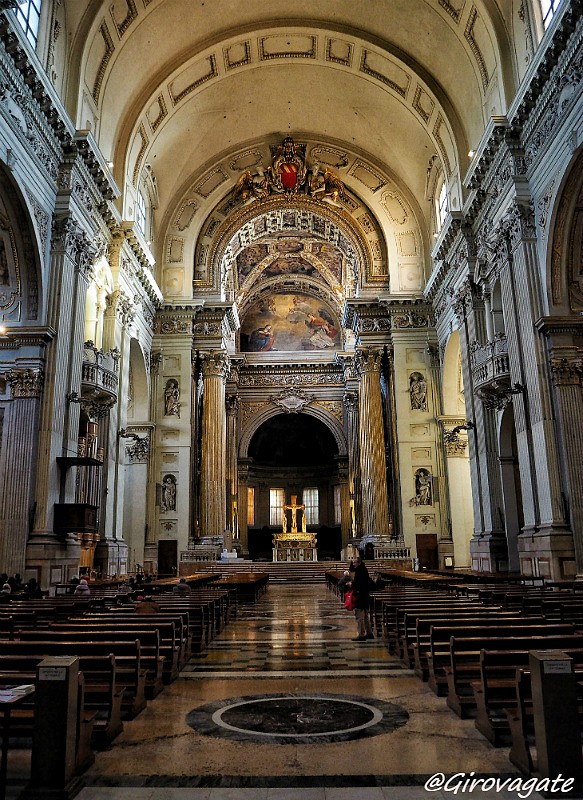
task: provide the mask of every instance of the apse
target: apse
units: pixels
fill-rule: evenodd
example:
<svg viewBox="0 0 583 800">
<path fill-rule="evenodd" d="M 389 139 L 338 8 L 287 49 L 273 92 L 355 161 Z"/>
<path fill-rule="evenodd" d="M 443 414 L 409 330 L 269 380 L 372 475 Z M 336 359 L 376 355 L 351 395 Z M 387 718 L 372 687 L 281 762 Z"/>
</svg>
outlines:
<svg viewBox="0 0 583 800">
<path fill-rule="evenodd" d="M 266 421 L 255 433 L 250 443 L 249 454 L 256 464 L 278 467 L 311 467 L 332 465 L 338 452 L 337 444 L 330 430 L 321 422 L 312 416 L 304 414 L 280 414 Z"/>
</svg>

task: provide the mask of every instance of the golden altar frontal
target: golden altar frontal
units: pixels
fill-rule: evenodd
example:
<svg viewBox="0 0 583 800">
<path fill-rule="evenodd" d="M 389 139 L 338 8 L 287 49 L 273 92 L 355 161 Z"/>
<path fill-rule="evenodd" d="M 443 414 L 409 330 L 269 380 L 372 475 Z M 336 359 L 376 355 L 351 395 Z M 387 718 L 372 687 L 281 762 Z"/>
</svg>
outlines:
<svg viewBox="0 0 583 800">
<path fill-rule="evenodd" d="M 273 562 L 283 561 L 294 562 L 317 561 L 316 535 L 312 533 L 298 533 L 293 534 L 287 533 L 274 534 L 273 539 Z"/>
</svg>

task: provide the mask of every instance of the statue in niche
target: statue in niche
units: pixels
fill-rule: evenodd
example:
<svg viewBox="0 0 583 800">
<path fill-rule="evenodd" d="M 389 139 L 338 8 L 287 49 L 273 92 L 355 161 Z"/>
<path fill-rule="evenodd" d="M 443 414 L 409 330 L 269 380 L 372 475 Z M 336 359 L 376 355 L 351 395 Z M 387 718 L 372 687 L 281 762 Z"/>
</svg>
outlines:
<svg viewBox="0 0 583 800">
<path fill-rule="evenodd" d="M 165 409 L 164 416 L 180 416 L 180 404 L 179 400 L 180 396 L 180 391 L 178 381 L 174 379 L 169 379 L 166 384 L 164 395 L 165 403 Z"/>
<path fill-rule="evenodd" d="M 172 475 L 168 474 L 164 476 L 162 484 L 161 501 L 160 508 L 162 514 L 169 511 L 176 511 L 176 478 Z"/>
<path fill-rule="evenodd" d="M 424 505 L 433 505 L 432 490 L 432 476 L 428 469 L 420 468 L 415 473 L 415 497 L 412 498 L 411 505 L 415 505 L 419 506 Z"/>
<path fill-rule="evenodd" d="M 411 409 L 414 410 L 418 410 L 427 411 L 427 383 L 422 373 L 418 372 L 414 372 L 410 375 L 409 384 L 409 389 Z"/>
</svg>

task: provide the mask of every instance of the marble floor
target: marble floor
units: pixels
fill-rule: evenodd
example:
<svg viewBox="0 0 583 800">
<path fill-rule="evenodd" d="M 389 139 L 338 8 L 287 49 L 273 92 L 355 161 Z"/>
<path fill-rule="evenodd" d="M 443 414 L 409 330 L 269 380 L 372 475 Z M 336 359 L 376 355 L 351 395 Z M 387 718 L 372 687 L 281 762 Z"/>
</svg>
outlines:
<svg viewBox="0 0 583 800">
<path fill-rule="evenodd" d="M 355 619 L 324 586 L 272 584 L 256 606 L 242 606 L 221 635 L 200 656 L 192 659 L 180 676 L 133 721 L 128 722 L 109 750 L 97 754 L 95 763 L 86 774 L 79 800 L 347 800 L 415 800 L 419 798 L 539 798 L 532 785 L 522 781 L 509 761 L 507 749 L 494 749 L 475 729 L 472 720 L 459 720 L 424 684 L 388 653 L 381 639 L 355 643 Z"/>
</svg>

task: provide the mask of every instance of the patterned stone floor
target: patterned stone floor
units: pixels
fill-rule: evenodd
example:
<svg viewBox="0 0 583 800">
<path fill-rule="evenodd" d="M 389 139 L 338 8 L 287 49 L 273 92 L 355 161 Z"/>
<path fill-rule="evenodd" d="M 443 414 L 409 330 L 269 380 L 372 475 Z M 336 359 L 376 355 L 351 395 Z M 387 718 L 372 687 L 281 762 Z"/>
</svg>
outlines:
<svg viewBox="0 0 583 800">
<path fill-rule="evenodd" d="M 256 606 L 240 606 L 237 616 L 200 657 L 193 658 L 180 676 L 134 720 L 129 722 L 109 750 L 98 754 L 94 766 L 84 775 L 85 785 L 78 800 L 351 800 L 415 800 L 425 798 L 540 798 L 531 786 L 522 785 L 505 749 L 495 749 L 476 731 L 472 720 L 459 720 L 429 689 L 387 651 L 380 638 L 362 643 L 351 641 L 356 634 L 355 620 L 324 586 L 272 585 Z M 18 793 L 9 787 L 10 800 Z"/>
</svg>

